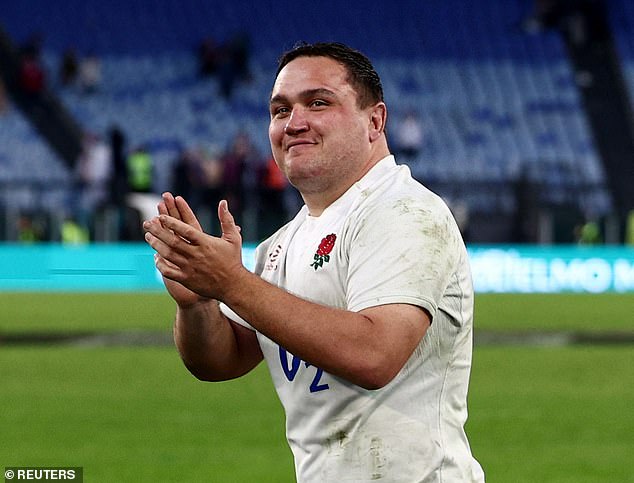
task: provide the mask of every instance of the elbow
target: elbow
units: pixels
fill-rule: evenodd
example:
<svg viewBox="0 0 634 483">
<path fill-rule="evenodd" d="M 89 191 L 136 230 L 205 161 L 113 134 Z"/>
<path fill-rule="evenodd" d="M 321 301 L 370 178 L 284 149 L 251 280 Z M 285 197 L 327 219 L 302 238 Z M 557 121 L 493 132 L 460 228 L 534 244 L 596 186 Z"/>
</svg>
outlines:
<svg viewBox="0 0 634 483">
<path fill-rule="evenodd" d="M 202 382 L 219 382 L 233 379 L 238 376 L 223 372 L 215 371 L 203 364 L 197 364 L 183 360 L 184 365 L 193 377 Z"/>
<path fill-rule="evenodd" d="M 352 382 L 366 390 L 378 390 L 388 385 L 397 375 L 399 373 L 402 366 L 380 362 L 381 363 L 368 364 L 358 368 Z"/>
<path fill-rule="evenodd" d="M 356 384 L 364 389 L 373 391 L 382 389 L 390 383 L 394 379 L 395 375 L 389 376 L 387 377 L 383 375 L 379 374 L 369 374 L 360 379 Z"/>
<path fill-rule="evenodd" d="M 182 359 L 183 363 L 189 372 L 198 380 L 204 382 L 220 382 L 239 378 L 251 370 L 256 364 L 249 366 L 226 366 L 213 364 L 205 360 L 200 360 L 194 361 Z"/>
<path fill-rule="evenodd" d="M 183 361 L 184 364 L 189 373 L 198 380 L 204 382 L 215 382 L 219 379 L 214 378 L 209 372 L 202 369 L 196 365 Z"/>
</svg>

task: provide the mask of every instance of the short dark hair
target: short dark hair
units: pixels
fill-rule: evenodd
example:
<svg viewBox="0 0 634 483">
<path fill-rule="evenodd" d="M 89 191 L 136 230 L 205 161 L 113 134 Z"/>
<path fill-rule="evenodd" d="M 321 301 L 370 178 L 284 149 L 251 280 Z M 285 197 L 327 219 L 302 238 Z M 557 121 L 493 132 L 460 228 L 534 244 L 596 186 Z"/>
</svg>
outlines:
<svg viewBox="0 0 634 483">
<path fill-rule="evenodd" d="M 380 78 L 369 59 L 361 52 L 341 43 L 333 42 L 320 42 L 311 44 L 304 42 L 300 42 L 281 56 L 278 62 L 278 67 L 276 73 L 276 78 L 284 67 L 293 60 L 300 57 L 328 57 L 340 63 L 347 71 L 347 80 L 357 93 L 357 103 L 360 108 L 365 108 L 384 101 L 382 84 Z"/>
</svg>

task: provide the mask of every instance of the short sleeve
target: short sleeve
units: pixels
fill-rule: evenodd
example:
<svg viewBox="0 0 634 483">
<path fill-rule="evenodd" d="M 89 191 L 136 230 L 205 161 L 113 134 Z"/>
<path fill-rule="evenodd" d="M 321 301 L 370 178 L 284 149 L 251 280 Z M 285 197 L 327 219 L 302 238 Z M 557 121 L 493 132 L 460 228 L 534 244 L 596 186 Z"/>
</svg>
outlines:
<svg viewBox="0 0 634 483">
<path fill-rule="evenodd" d="M 349 310 L 358 311 L 372 306 L 396 303 L 412 304 L 425 308 L 433 317 L 460 255 L 458 249 L 461 238 L 450 211 L 440 199 L 430 198 L 424 201 L 414 197 L 408 197 L 386 202 L 359 217 L 349 244 L 349 267 L 347 285 L 347 302 Z"/>
<path fill-rule="evenodd" d="M 237 314 L 230 308 L 224 303 L 220 302 L 219 305 L 219 309 L 226 317 L 242 326 L 251 330 L 256 330 L 252 326 Z"/>
<path fill-rule="evenodd" d="M 261 276 L 264 265 L 264 255 L 270 242 L 267 240 L 256 247 L 254 257 L 254 269 L 253 271 L 256 275 Z M 227 305 L 221 301 L 219 304 L 220 311 L 231 320 L 251 330 L 255 330 L 248 322 L 241 317 Z"/>
</svg>

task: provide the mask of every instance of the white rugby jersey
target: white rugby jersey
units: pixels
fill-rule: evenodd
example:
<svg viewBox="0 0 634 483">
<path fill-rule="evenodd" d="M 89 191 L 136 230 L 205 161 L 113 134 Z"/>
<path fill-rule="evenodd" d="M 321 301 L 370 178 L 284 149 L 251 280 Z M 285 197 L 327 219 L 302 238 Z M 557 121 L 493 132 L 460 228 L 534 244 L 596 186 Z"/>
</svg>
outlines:
<svg viewBox="0 0 634 483">
<path fill-rule="evenodd" d="M 296 217 L 257 248 L 255 272 L 265 279 L 304 299 L 352 311 L 389 303 L 407 303 L 425 308 L 432 315 L 432 325 L 399 374 L 386 386 L 377 390 L 367 390 L 332 375 L 296 357 L 258 332 L 257 336 L 287 418 L 286 433 L 295 461 L 297 481 L 302 482 L 361 482 L 377 480 L 399 482 L 483 482 L 484 476 L 481 467 L 473 457 L 463 428 L 467 417 L 466 401 L 472 350 L 473 291 L 466 249 L 450 211 L 441 199 L 412 178 L 408 167 L 396 165 L 393 156 L 382 160 L 318 217 L 311 217 L 304 206 Z M 222 310 L 235 321 L 251 327 L 225 306 Z M 307 324 L 318 325 L 318 321 L 306 320 Z"/>
</svg>

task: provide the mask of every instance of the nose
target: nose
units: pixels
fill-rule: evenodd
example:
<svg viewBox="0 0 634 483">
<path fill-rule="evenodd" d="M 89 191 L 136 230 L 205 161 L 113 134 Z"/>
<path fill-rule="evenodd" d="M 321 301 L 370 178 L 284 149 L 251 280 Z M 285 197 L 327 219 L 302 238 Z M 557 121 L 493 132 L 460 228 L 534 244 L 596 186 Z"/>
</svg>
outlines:
<svg viewBox="0 0 634 483">
<path fill-rule="evenodd" d="M 297 134 L 308 130 L 308 123 L 306 118 L 300 108 L 294 108 L 291 112 L 288 118 L 287 122 L 284 127 L 284 133 L 290 135 Z"/>
</svg>

